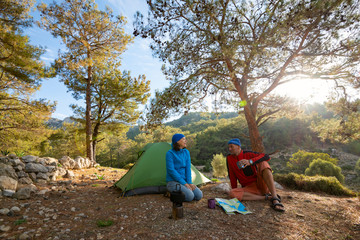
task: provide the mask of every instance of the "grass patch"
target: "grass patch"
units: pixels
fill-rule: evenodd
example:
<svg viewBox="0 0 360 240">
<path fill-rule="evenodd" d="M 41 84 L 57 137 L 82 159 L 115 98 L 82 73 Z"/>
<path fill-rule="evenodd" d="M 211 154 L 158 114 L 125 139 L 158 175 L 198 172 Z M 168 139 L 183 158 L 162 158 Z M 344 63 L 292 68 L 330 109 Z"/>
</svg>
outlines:
<svg viewBox="0 0 360 240">
<path fill-rule="evenodd" d="M 107 227 L 113 225 L 113 221 L 111 220 L 99 220 L 96 222 L 98 227 Z"/>
<path fill-rule="evenodd" d="M 323 192 L 331 195 L 342 196 L 352 196 L 350 197 L 356 196 L 356 193 L 349 189 L 343 186 L 335 177 L 315 176 L 307 176 L 300 174 L 292 173 L 287 174 L 274 174 L 274 180 L 283 185 L 289 188 L 303 191 L 316 192 Z"/>
<path fill-rule="evenodd" d="M 26 219 L 19 219 L 15 221 L 14 224 L 17 225 L 21 225 L 21 224 L 26 222 Z"/>
</svg>

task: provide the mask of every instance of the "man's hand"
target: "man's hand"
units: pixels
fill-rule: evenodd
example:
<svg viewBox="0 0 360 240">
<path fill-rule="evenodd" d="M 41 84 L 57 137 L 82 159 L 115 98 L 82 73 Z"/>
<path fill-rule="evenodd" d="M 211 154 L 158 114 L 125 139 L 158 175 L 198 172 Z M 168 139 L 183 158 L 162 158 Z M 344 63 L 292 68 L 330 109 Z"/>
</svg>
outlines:
<svg viewBox="0 0 360 240">
<path fill-rule="evenodd" d="M 241 166 L 243 167 L 241 168 L 244 168 L 251 165 L 250 162 L 251 161 L 247 159 L 243 159 L 239 161 Z"/>
</svg>

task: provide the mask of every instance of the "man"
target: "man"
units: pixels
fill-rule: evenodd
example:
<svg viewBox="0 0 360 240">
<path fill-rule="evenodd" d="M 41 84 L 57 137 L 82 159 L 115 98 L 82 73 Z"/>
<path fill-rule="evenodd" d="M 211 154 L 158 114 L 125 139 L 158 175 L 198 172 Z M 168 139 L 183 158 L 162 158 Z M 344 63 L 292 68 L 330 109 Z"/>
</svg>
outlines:
<svg viewBox="0 0 360 240">
<path fill-rule="evenodd" d="M 228 141 L 228 146 L 230 154 L 227 157 L 227 164 L 228 172 L 232 189 L 229 194 L 232 197 L 240 200 L 267 200 L 270 198 L 271 205 L 274 210 L 282 212 L 286 210 L 285 209 L 281 202 L 280 196 L 277 194 L 273 178 L 272 171 L 268 162 L 270 159 L 269 155 L 250 151 L 243 151 L 241 148 L 241 144 L 239 139 L 235 138 Z M 238 180 L 241 185 L 239 189 L 237 186 Z"/>
</svg>

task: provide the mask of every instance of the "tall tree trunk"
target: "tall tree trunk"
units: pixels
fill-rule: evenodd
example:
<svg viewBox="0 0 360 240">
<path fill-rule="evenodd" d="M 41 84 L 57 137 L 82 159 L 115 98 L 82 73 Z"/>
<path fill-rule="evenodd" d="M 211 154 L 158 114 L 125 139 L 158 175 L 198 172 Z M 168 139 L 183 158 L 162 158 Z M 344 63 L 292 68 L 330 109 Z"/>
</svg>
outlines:
<svg viewBox="0 0 360 240">
<path fill-rule="evenodd" d="M 92 134 L 93 138 L 92 137 L 93 141 L 93 158 L 95 162 L 96 160 L 96 147 L 98 140 L 97 142 L 98 138 L 100 125 L 99 123 L 96 123 L 93 131 L 93 136 Z"/>
<path fill-rule="evenodd" d="M 245 109 L 245 117 L 248 125 L 249 135 L 251 143 L 251 148 L 253 151 L 260 152 L 265 152 L 265 148 L 263 144 L 263 139 L 260 135 L 258 127 L 256 123 L 256 119 L 254 115 L 251 112 L 250 106 L 246 106 Z"/>
<path fill-rule="evenodd" d="M 94 160 L 93 155 L 93 149 L 92 144 L 93 146 L 92 137 L 92 133 L 91 114 L 91 94 L 92 74 L 92 67 L 90 66 L 88 66 L 88 73 L 86 91 L 86 147 L 87 157 L 92 161 Z"/>
</svg>

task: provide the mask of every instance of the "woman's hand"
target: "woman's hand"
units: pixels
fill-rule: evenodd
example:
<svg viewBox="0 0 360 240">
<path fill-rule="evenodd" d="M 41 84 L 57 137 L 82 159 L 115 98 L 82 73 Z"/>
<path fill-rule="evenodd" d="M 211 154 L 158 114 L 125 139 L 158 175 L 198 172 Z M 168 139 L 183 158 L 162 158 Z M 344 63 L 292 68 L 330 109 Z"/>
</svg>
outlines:
<svg viewBox="0 0 360 240">
<path fill-rule="evenodd" d="M 189 189 L 193 191 L 196 187 L 194 184 L 185 184 L 185 186 Z"/>
</svg>

